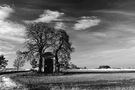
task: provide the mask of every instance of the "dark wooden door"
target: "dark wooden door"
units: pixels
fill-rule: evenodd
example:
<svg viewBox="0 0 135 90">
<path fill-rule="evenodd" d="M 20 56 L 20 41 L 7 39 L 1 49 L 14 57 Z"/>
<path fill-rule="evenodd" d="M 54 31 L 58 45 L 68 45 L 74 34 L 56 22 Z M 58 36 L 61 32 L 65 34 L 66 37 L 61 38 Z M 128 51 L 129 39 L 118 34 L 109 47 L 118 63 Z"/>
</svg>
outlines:
<svg viewBox="0 0 135 90">
<path fill-rule="evenodd" d="M 45 73 L 53 73 L 53 59 L 45 59 Z"/>
</svg>

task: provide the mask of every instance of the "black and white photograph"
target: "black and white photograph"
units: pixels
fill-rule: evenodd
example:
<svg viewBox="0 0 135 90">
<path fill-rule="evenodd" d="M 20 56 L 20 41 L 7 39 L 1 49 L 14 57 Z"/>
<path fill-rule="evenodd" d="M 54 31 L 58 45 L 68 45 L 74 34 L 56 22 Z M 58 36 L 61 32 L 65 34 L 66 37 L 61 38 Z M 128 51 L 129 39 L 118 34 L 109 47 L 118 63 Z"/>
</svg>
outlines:
<svg viewBox="0 0 135 90">
<path fill-rule="evenodd" d="M 0 0 L 0 90 L 135 90 L 135 0 Z"/>
</svg>

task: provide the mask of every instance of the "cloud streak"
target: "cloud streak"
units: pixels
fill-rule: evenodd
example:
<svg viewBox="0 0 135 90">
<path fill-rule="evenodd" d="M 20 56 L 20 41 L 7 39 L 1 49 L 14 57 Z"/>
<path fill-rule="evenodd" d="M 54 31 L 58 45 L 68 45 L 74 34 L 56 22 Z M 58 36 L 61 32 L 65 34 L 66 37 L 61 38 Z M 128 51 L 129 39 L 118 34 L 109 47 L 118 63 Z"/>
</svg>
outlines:
<svg viewBox="0 0 135 90">
<path fill-rule="evenodd" d="M 55 25 L 55 29 L 65 29 L 66 26 L 65 25 L 63 22 L 57 22 Z"/>
<path fill-rule="evenodd" d="M 9 17 L 10 19 L 10 15 L 15 12 L 10 6 L 4 5 L 5 6 L 0 6 L 0 54 L 6 54 L 4 55 L 11 54 L 12 54 L 14 50 L 17 45 L 16 44 L 22 43 L 26 40 L 23 38 L 25 33 L 24 34 L 25 28 L 26 27 L 20 24 L 18 24 L 12 21 L 8 20 Z"/>
<path fill-rule="evenodd" d="M 10 16 L 10 14 L 14 12 L 14 10 L 8 6 L 6 5 L 4 6 L 0 6 L 0 20 L 4 20 Z"/>
<path fill-rule="evenodd" d="M 108 13 L 113 14 L 118 14 L 128 16 L 133 16 L 134 18 L 135 14 L 134 12 L 123 11 L 121 10 L 122 11 L 114 10 L 96 10 L 94 11 L 90 11 L 93 12 L 106 13 L 110 14 Z"/>
<path fill-rule="evenodd" d="M 61 13 L 57 11 L 45 10 L 44 9 L 44 13 L 40 15 L 38 19 L 29 21 L 27 20 L 23 22 L 27 23 L 40 22 L 44 22 L 49 23 L 49 22 L 57 20 L 57 19 L 63 15 L 65 14 L 63 13 Z"/>
<path fill-rule="evenodd" d="M 16 40 L 20 41 L 18 39 L 22 37 L 24 34 L 25 27 L 24 26 L 13 22 L 8 20 L 7 18 L 9 18 L 11 13 L 15 12 L 14 11 L 11 7 L 7 6 L 0 6 L 0 38 L 3 39 L 7 39 L 16 41 Z"/>
<path fill-rule="evenodd" d="M 97 26 L 101 21 L 102 20 L 98 19 L 95 17 L 94 16 L 90 17 L 82 16 L 84 17 L 79 18 L 81 19 L 76 21 L 78 22 L 74 25 L 73 29 L 76 30 L 84 30 L 88 28 L 90 28 L 94 26 Z"/>
</svg>

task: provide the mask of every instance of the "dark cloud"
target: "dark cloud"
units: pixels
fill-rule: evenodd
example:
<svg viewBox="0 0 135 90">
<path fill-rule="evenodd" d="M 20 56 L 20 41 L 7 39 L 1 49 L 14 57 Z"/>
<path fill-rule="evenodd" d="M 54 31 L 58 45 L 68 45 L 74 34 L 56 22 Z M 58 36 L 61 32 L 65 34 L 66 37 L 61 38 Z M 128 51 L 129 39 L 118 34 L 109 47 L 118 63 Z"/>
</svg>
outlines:
<svg viewBox="0 0 135 90">
<path fill-rule="evenodd" d="M 128 0 L 1 0 L 0 3 L 3 4 L 9 4 L 14 5 L 18 7 L 32 8 L 37 9 L 43 9 L 47 8 L 56 9 L 63 9 L 67 8 L 68 10 L 68 8 L 73 9 L 87 9 L 91 10 L 100 9 L 112 8 L 114 4 L 115 5 L 116 3 L 120 3 Z"/>
<path fill-rule="evenodd" d="M 31 20 L 35 18 L 38 18 L 39 14 L 42 14 L 45 9 L 53 10 L 54 11 L 56 10 L 64 13 L 69 16 L 74 17 L 88 16 L 93 14 L 94 13 L 89 12 L 95 10 L 108 9 L 112 9 L 116 7 L 120 8 L 119 7 L 120 4 L 122 8 L 122 5 L 124 4 L 121 4 L 125 2 L 131 3 L 131 1 L 133 1 L 134 0 L 130 0 L 130 2 L 129 1 L 125 0 L 0 0 L 0 4 L 3 5 L 3 4 L 7 4 L 14 8 L 16 11 L 11 18 L 13 20 L 19 21 L 20 19 Z M 19 19 L 19 20 L 16 19 L 20 18 Z"/>
<path fill-rule="evenodd" d="M 111 57 L 112 62 L 114 60 L 117 64 L 117 61 L 113 59 L 113 57 L 117 56 L 125 55 L 125 57 L 129 57 L 124 54 L 119 54 L 124 51 L 130 52 L 131 50 L 132 49 L 126 50 L 124 48 L 130 47 L 135 44 L 135 34 L 134 30 L 135 16 L 135 1 L 133 0 L 0 0 L 0 6 L 5 4 L 10 5 L 13 12 L 9 14 L 8 18 L 7 18 L 0 24 L 5 24 L 5 26 L 9 26 L 10 25 L 11 29 L 9 33 L 13 32 L 21 28 L 17 25 L 25 27 L 24 22 L 25 21 L 30 21 L 28 22 L 37 21 L 41 21 L 45 22 L 45 19 L 50 17 L 51 18 L 50 22 L 54 19 L 56 20 L 56 24 L 57 28 L 59 28 L 63 27 L 67 32 L 70 36 L 72 42 L 75 47 L 76 50 L 73 54 L 73 61 L 75 61 L 75 63 L 80 64 L 79 62 L 86 60 L 87 63 L 92 62 L 92 64 L 96 64 L 95 60 L 99 62 L 101 61 L 108 63 L 106 53 Z M 20 36 L 19 35 L 19 39 L 15 34 L 13 38 L 9 37 L 9 39 L 5 37 L 5 35 L 2 36 L 4 37 L 0 39 L 1 43 L 0 44 L 2 46 L 4 41 L 11 43 L 11 45 L 15 46 L 16 47 L 12 49 L 15 51 L 20 48 L 21 44 L 22 45 L 20 41 L 24 38 Z M 46 10 L 51 12 L 50 13 L 58 12 L 59 13 L 63 13 L 63 15 L 58 17 L 56 17 L 52 14 L 47 14 L 51 16 L 47 17 L 46 16 Z M 106 59 L 106 61 L 101 60 L 99 60 L 101 56 L 100 57 L 100 53 L 102 55 L 102 59 Z M 92 21 L 97 20 L 101 22 L 96 23 Z M 93 20 L 93 19 L 89 17 L 95 17 L 97 18 Z M 9 50 L 12 46 L 7 46 Z M 118 51 L 117 55 L 114 53 Z M 0 47 L 3 48 L 2 50 L 6 48 L 4 47 Z M 58 23 L 57 20 L 61 20 Z M 79 26 L 79 28 L 75 29 L 75 28 Z M 103 51 L 106 54 L 102 54 Z M 125 50 L 118 50 L 120 49 L 124 49 Z M 4 29 L 1 29 L 1 33 L 2 31 Z M 94 59 L 93 61 L 89 59 Z M 121 60 L 125 59 L 121 57 L 122 58 Z M 116 58 L 117 60 L 120 58 Z M 86 63 L 82 64 L 85 65 Z M 108 50 L 107 52 L 105 51 Z M 13 56 L 8 56 L 11 57 Z"/>
</svg>

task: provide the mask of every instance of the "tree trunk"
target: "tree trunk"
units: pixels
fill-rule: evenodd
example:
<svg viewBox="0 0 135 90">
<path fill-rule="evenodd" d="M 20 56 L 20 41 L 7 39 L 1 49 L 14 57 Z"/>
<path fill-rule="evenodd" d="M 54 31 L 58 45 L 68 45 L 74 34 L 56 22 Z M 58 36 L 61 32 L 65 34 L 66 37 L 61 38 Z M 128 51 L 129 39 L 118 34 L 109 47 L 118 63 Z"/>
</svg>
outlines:
<svg viewBox="0 0 135 90">
<path fill-rule="evenodd" d="M 58 61 L 58 67 L 57 65 L 58 71 L 59 74 L 60 70 L 60 63 Z"/>
<path fill-rule="evenodd" d="M 19 71 L 19 67 L 17 67 L 17 71 Z"/>
<path fill-rule="evenodd" d="M 40 53 L 39 65 L 38 68 L 39 66 L 39 70 L 38 70 L 40 74 L 42 71 L 42 65 L 43 67 L 42 62 L 42 54 Z"/>
<path fill-rule="evenodd" d="M 55 67 L 55 72 L 58 73 L 60 72 L 60 65 L 58 61 L 58 56 L 56 54 L 55 59 L 56 60 Z"/>
<path fill-rule="evenodd" d="M 46 72 L 46 62 L 45 61 L 46 61 L 44 57 L 44 72 L 45 74 Z"/>
<path fill-rule="evenodd" d="M 55 56 L 55 61 L 56 59 L 55 66 L 55 72 L 58 73 L 59 73 L 60 69 L 60 65 L 58 59 L 58 53 L 62 46 L 62 43 L 64 42 L 62 42 L 57 50 L 56 49 Z"/>
<path fill-rule="evenodd" d="M 55 62 L 56 60 L 55 65 L 55 72 L 58 73 L 59 72 L 58 69 L 58 54 L 57 56 L 58 51 L 56 51 L 55 56 Z"/>
</svg>

